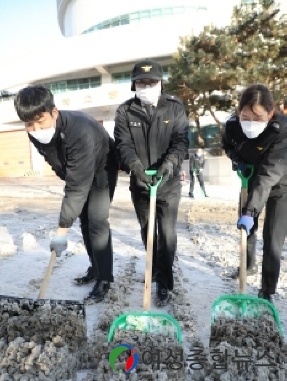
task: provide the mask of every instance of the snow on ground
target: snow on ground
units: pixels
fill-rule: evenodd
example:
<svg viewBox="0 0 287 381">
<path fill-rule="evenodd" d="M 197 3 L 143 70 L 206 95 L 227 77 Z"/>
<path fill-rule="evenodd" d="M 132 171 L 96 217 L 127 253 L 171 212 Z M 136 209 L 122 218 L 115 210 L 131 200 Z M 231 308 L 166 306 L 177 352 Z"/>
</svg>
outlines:
<svg viewBox="0 0 287 381">
<path fill-rule="evenodd" d="M 209 198 L 203 198 L 197 183 L 195 189 L 195 199 L 188 198 L 189 184 L 187 180 L 182 187 L 182 195 L 178 220 L 178 245 L 176 267 L 180 280 L 176 284 L 185 298 L 185 303 L 189 306 L 190 324 L 182 325 L 185 351 L 190 347 L 190 338 L 197 338 L 204 347 L 208 348 L 210 331 L 211 309 L 214 300 L 224 294 L 238 292 L 238 281 L 228 279 L 225 275 L 239 265 L 239 233 L 236 228 L 237 212 L 237 204 L 240 186 L 239 180 L 231 187 L 227 187 L 205 184 Z M 50 180 L 38 178 L 0 181 L 0 208 L 1 212 L 0 229 L 0 294 L 24 298 L 37 298 L 39 290 L 50 256 L 49 241 L 56 228 L 64 184 L 59 179 Z M 139 227 L 132 205 L 128 188 L 128 176 L 121 174 L 111 209 L 110 220 L 113 236 L 115 281 L 110 292 L 116 292 L 117 287 L 128 290 L 125 304 L 127 311 L 142 311 L 145 265 L 145 252 L 141 241 Z M 68 251 L 57 260 L 45 298 L 58 299 L 83 300 L 91 288 L 92 284 L 79 286 L 73 283 L 74 278 L 84 273 L 89 265 L 78 222 L 68 232 Z M 287 284 L 285 275 L 287 248 L 285 244 L 282 256 L 282 270 L 275 302 L 284 330 L 287 326 L 287 316 L 285 302 Z M 86 305 L 88 338 L 95 333 L 98 321 L 113 304 L 112 299 L 98 304 Z M 248 278 L 247 294 L 256 295 L 260 284 L 260 265 L 262 258 L 262 217 L 258 233 L 257 260 L 259 266 L 258 275 Z M 174 295 L 169 306 L 163 308 L 163 311 L 173 314 L 178 301 L 175 286 Z M 154 302 L 156 283 L 152 283 L 152 311 L 159 309 Z M 85 379 L 86 372 L 78 372 L 78 381 Z M 134 274 L 133 278 L 128 275 L 131 268 Z"/>
</svg>

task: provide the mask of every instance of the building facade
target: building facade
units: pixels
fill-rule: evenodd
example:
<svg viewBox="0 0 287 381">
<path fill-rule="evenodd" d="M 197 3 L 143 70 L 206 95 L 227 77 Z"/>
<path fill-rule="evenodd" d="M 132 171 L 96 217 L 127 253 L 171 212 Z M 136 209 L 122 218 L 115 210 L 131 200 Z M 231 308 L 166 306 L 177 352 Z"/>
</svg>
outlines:
<svg viewBox="0 0 287 381">
<path fill-rule="evenodd" d="M 153 58 L 163 66 L 166 80 L 168 76 L 168 67 L 179 45 L 180 37 L 198 34 L 205 25 L 215 24 L 220 27 L 228 24 L 234 5 L 240 4 L 240 0 L 219 0 L 215 2 L 207 0 L 146 0 L 143 4 L 132 0 L 106 0 L 101 5 L 95 0 L 56 0 L 59 27 L 63 36 L 59 41 L 51 41 L 51 49 L 53 49 L 53 60 L 41 61 L 41 52 L 31 53 L 28 61 L 22 60 L 20 71 L 18 60 L 0 64 L 0 73 L 8 73 L 0 78 L 0 91 L 8 91 L 5 97 L 0 97 L 0 176 L 23 176 L 28 174 L 51 175 L 51 170 L 30 144 L 22 125 L 15 112 L 13 104 L 13 95 L 9 96 L 9 91 L 13 94 L 18 89 L 28 84 L 43 84 L 49 87 L 54 94 L 56 104 L 59 109 L 72 109 L 85 111 L 101 122 L 111 135 L 113 134 L 115 111 L 119 104 L 133 96 L 130 87 L 130 73 L 136 61 L 145 58 Z M 45 44 L 45 50 L 50 48 Z M 221 6 L 222 12 L 218 11 Z"/>
</svg>

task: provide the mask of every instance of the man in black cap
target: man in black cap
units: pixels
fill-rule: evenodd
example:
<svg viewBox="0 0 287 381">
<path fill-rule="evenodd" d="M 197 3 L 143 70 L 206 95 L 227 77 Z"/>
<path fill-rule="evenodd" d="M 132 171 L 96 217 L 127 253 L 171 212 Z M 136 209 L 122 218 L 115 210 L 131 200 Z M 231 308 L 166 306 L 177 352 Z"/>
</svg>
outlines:
<svg viewBox="0 0 287 381">
<path fill-rule="evenodd" d="M 187 152 L 189 143 L 187 135 L 188 123 L 184 107 L 182 101 L 176 97 L 164 94 L 162 85 L 163 75 L 162 66 L 150 58 L 136 63 L 132 72 L 132 82 L 131 89 L 136 95 L 119 106 L 116 113 L 114 134 L 115 138 L 115 146 L 120 158 L 121 167 L 131 174 L 130 179 L 130 191 L 136 214 L 141 227 L 141 237 L 146 248 L 149 199 L 149 184 L 153 183 L 162 177 L 162 181 L 157 192 L 156 215 L 156 223 L 153 256 L 153 278 L 157 284 L 157 297 L 158 305 L 166 305 L 169 298 L 169 290 L 173 290 L 174 285 L 172 268 L 177 245 L 176 224 L 181 189 L 180 178 L 180 167 Z M 146 175 L 145 169 L 157 169 L 157 175 L 153 178 Z"/>
</svg>

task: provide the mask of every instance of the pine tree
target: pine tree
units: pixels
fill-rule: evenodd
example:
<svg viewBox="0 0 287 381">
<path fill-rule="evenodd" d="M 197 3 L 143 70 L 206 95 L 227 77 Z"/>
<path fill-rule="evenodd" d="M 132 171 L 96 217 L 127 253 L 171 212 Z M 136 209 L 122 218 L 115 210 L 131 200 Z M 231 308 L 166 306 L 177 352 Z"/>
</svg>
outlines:
<svg viewBox="0 0 287 381">
<path fill-rule="evenodd" d="M 203 141 L 200 123 L 200 117 L 208 110 L 222 132 L 222 127 L 214 112 L 216 110 L 234 112 L 237 104 L 240 90 L 250 84 L 258 82 L 263 83 L 271 89 L 278 104 L 282 102 L 285 95 L 287 76 L 287 19 L 279 16 L 280 10 L 273 0 L 263 0 L 257 5 L 235 7 L 230 25 L 221 29 L 211 26 L 206 26 L 198 36 L 181 37 L 180 45 L 170 68 L 170 75 L 167 85 L 167 90 L 178 95 L 184 101 L 189 118 L 194 121 L 198 129 L 199 143 Z"/>
</svg>

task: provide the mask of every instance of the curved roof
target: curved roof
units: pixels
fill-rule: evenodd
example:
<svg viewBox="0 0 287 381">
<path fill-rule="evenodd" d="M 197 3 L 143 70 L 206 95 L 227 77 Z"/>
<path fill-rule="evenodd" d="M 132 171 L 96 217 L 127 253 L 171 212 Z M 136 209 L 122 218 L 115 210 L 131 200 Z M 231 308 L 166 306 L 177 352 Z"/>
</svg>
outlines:
<svg viewBox="0 0 287 381">
<path fill-rule="evenodd" d="M 116 0 L 105 0 L 104 2 L 100 2 L 93 0 L 57 0 L 58 18 L 59 25 L 63 35 L 67 37 L 81 34 L 85 30 L 106 20 L 116 18 L 122 15 L 136 13 L 142 10 L 166 8 L 165 9 L 185 6 L 194 8 L 199 7 L 205 7 L 205 2 L 209 3 L 209 0 L 180 0 L 176 1 L 168 0 L 146 0 L 142 3 L 134 0 L 126 0 L 122 1 Z"/>
<path fill-rule="evenodd" d="M 196 19 L 187 17 L 184 22 L 173 23 L 172 29 L 170 19 L 161 20 L 160 24 L 151 20 L 144 23 L 134 23 L 117 28 L 105 29 L 92 33 L 54 40 L 26 53 L 24 57 L 19 57 L 12 61 L 0 61 L 0 71 L 1 75 L 0 80 L 0 90 L 12 88 L 22 84 L 39 81 L 49 82 L 49 78 L 59 79 L 67 73 L 73 73 L 87 71 L 92 68 L 98 68 L 101 74 L 101 68 L 106 66 L 121 65 L 139 60 L 145 57 L 155 58 L 170 57 L 176 52 L 180 42 L 179 37 L 199 32 L 203 25 L 203 20 L 200 16 Z M 50 51 L 50 57 L 46 54 Z"/>
</svg>

